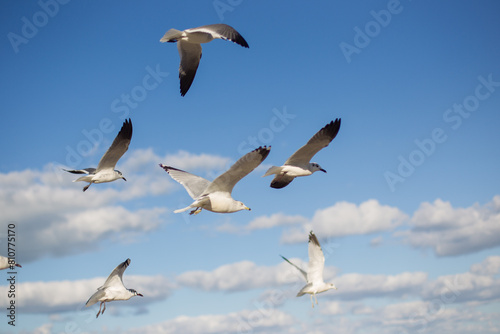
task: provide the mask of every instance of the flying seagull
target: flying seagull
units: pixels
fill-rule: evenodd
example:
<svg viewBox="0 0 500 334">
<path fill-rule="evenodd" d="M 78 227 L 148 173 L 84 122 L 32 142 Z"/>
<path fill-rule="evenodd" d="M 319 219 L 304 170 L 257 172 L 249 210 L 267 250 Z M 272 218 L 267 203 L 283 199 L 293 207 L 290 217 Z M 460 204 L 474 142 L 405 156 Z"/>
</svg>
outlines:
<svg viewBox="0 0 500 334">
<path fill-rule="evenodd" d="M 185 95 L 189 89 L 194 79 L 202 54 L 201 43 L 207 43 L 217 38 L 231 41 L 240 45 L 245 48 L 249 48 L 248 44 L 245 40 L 235 29 L 228 25 L 224 24 L 212 24 L 180 31 L 175 29 L 168 30 L 159 42 L 177 42 L 177 45 L 180 57 L 179 75 L 181 96 Z"/>
<path fill-rule="evenodd" d="M 118 161 L 128 149 L 132 135 L 132 124 L 130 118 L 124 122 L 120 131 L 107 151 L 103 156 L 98 164 L 97 168 L 89 168 L 78 170 L 70 170 L 62 169 L 68 172 L 75 174 L 87 174 L 83 176 L 72 182 L 83 181 L 90 183 L 83 188 L 84 193 L 92 183 L 101 183 L 114 181 L 118 179 L 122 179 L 126 181 L 121 172 L 117 170 L 114 170 L 115 166 Z"/>
<path fill-rule="evenodd" d="M 325 258 L 322 250 L 317 238 L 312 230 L 309 235 L 309 244 L 308 249 L 309 259 L 308 272 L 305 271 L 282 256 L 282 258 L 300 271 L 308 283 L 298 292 L 297 297 L 299 297 L 305 294 L 310 294 L 312 306 L 314 309 L 313 294 L 317 305 L 318 303 L 316 294 L 333 289 L 337 289 L 333 283 L 325 283 L 323 280 L 323 274 Z"/>
<path fill-rule="evenodd" d="M 15 266 L 19 267 L 23 267 L 19 264 L 18 264 L 14 261 L 9 262 L 9 258 L 8 257 L 0 256 L 0 270 L 7 269 L 7 268 L 11 268 L 11 269 Z"/>
<path fill-rule="evenodd" d="M 232 190 L 236 183 L 256 168 L 269 154 L 271 147 L 264 146 L 256 149 L 243 156 L 224 173 L 211 182 L 203 178 L 175 168 L 161 164 L 160 165 L 172 178 L 184 186 L 189 195 L 194 199 L 194 202 L 185 208 L 173 211 L 176 213 L 183 212 L 195 207 L 189 214 L 198 214 L 203 209 L 214 212 L 223 213 L 230 213 L 242 210 L 251 210 L 241 202 L 234 200 L 231 196 Z"/>
<path fill-rule="evenodd" d="M 99 287 L 95 293 L 90 297 L 85 306 L 88 307 L 93 305 L 98 302 L 101 302 L 100 305 L 99 311 L 96 316 L 96 319 L 101 313 L 101 308 L 104 303 L 104 307 L 102 310 L 102 315 L 106 308 L 106 302 L 109 302 L 119 300 L 127 300 L 134 296 L 144 296 L 133 289 L 127 289 L 123 284 L 122 276 L 125 270 L 130 264 L 131 260 L 127 258 L 127 260 L 120 264 L 114 269 L 105 282 L 103 286 Z"/>
<path fill-rule="evenodd" d="M 337 136 L 341 123 L 341 119 L 337 118 L 336 120 L 331 122 L 320 130 L 303 146 L 288 158 L 284 165 L 279 167 L 273 166 L 267 170 L 263 177 L 276 174 L 270 185 L 273 188 L 281 188 L 285 187 L 294 180 L 295 177 L 306 176 L 310 175 L 317 171 L 327 172 L 318 164 L 310 161 L 315 154 L 325 147 L 329 145 L 332 140 Z"/>
</svg>

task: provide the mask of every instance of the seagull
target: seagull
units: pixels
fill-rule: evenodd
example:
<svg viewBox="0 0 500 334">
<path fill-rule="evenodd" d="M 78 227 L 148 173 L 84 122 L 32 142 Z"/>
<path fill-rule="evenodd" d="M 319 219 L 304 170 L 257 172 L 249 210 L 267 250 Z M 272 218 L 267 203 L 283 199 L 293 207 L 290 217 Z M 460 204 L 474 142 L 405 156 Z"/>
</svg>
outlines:
<svg viewBox="0 0 500 334">
<path fill-rule="evenodd" d="M 270 185 L 273 188 L 281 188 L 285 187 L 294 180 L 295 177 L 306 176 L 310 175 L 317 171 L 327 172 L 318 164 L 310 161 L 315 154 L 328 145 L 337 136 L 341 123 L 341 119 L 337 118 L 336 120 L 331 122 L 320 130 L 303 146 L 288 158 L 284 165 L 279 167 L 273 166 L 267 170 L 263 177 L 276 174 Z"/>
<path fill-rule="evenodd" d="M 128 149 L 132 135 L 132 124 L 130 118 L 124 122 L 120 131 L 107 151 L 103 156 L 98 164 L 97 168 L 89 168 L 78 170 L 70 170 L 62 169 L 65 171 L 75 174 L 87 174 L 83 176 L 73 181 L 73 182 L 82 181 L 89 182 L 89 184 L 83 188 L 84 193 L 92 183 L 98 183 L 111 182 L 120 179 L 126 180 L 120 171 L 114 170 L 115 166 L 118 161 Z"/>
<path fill-rule="evenodd" d="M 181 96 L 185 95 L 189 89 L 194 79 L 202 54 L 201 43 L 207 43 L 217 38 L 231 41 L 240 45 L 245 48 L 249 48 L 248 44 L 245 40 L 235 29 L 228 25 L 224 24 L 212 24 L 189 29 L 182 31 L 175 29 L 168 30 L 159 42 L 177 42 L 177 45 L 180 57 L 179 75 Z"/>
<path fill-rule="evenodd" d="M 130 264 L 131 260 L 127 259 L 116 267 L 109 276 L 105 282 L 103 286 L 99 287 L 95 293 L 90 297 L 85 306 L 87 307 L 91 306 L 100 301 L 100 306 L 99 311 L 96 316 L 96 319 L 101 313 L 101 308 L 104 303 L 104 307 L 102 310 L 102 315 L 106 308 L 106 302 L 109 302 L 117 300 L 127 300 L 135 296 L 139 296 L 143 297 L 144 296 L 133 289 L 127 289 L 123 284 L 122 276 L 125 270 Z"/>
<path fill-rule="evenodd" d="M 203 178 L 175 168 L 161 164 L 160 165 L 172 178 L 184 186 L 189 195 L 194 199 L 194 202 L 185 208 L 173 211 L 176 213 L 183 212 L 192 208 L 196 208 L 190 212 L 191 215 L 200 213 L 202 209 L 219 213 L 230 213 L 242 210 L 252 210 L 241 202 L 234 200 L 230 195 L 235 184 L 261 164 L 269 154 L 271 147 L 264 146 L 256 149 L 243 156 L 224 173 L 211 182 Z"/>
<path fill-rule="evenodd" d="M 12 270 L 14 266 L 21 267 L 22 267 L 21 265 L 16 263 L 14 260 L 10 260 L 8 257 L 0 256 L 0 270 L 1 270 L 9 268 Z"/>
<path fill-rule="evenodd" d="M 299 297 L 305 294 L 310 294 L 312 306 L 314 309 L 313 294 L 317 305 L 318 303 L 316 294 L 333 289 L 337 289 L 333 283 L 325 283 L 323 280 L 323 274 L 325 258 L 322 250 L 317 238 L 314 233 L 310 230 L 308 251 L 309 255 L 309 263 L 307 272 L 280 255 L 287 262 L 299 270 L 306 279 L 307 283 L 299 292 L 296 297 Z"/>
</svg>

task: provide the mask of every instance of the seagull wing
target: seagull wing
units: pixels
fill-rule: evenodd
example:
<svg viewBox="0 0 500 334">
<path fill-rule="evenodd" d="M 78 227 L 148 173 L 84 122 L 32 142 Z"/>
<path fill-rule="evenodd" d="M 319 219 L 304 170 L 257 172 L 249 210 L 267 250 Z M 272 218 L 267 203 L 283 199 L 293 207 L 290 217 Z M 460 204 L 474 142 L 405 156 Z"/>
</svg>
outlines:
<svg viewBox="0 0 500 334">
<path fill-rule="evenodd" d="M 309 237 L 308 256 L 309 254 L 309 263 L 307 275 L 307 283 L 319 282 L 323 282 L 323 276 L 324 264 L 325 260 L 323 252 L 317 238 L 311 230 Z"/>
<path fill-rule="evenodd" d="M 329 145 L 329 144 L 336 136 L 340 128 L 341 123 L 341 119 L 337 119 L 328 124 L 320 130 L 303 146 L 292 155 L 288 159 L 285 163 L 285 165 L 291 165 L 298 166 L 309 163 L 313 156 L 323 148 Z"/>
<path fill-rule="evenodd" d="M 96 168 L 85 168 L 87 169 L 76 170 L 72 170 L 62 169 L 65 171 L 75 174 L 95 174 Z"/>
<path fill-rule="evenodd" d="M 105 282 L 103 286 L 102 286 L 97 290 L 102 290 L 102 289 L 110 287 L 123 286 L 123 282 L 122 277 L 125 270 L 130 264 L 131 260 L 127 258 L 127 260 L 120 264 L 114 269 Z"/>
<path fill-rule="evenodd" d="M 132 134 L 132 124 L 130 119 L 124 121 L 122 128 L 114 140 L 112 144 L 103 156 L 100 161 L 97 167 L 97 172 L 104 169 L 114 169 L 116 164 L 118 161 L 128 149 L 131 140 Z"/>
<path fill-rule="evenodd" d="M 286 174 L 277 174 L 273 179 L 270 185 L 273 189 L 274 188 L 278 189 L 283 188 L 293 181 L 295 177 L 289 176 L 285 173 Z"/>
<path fill-rule="evenodd" d="M 246 154 L 233 164 L 227 171 L 216 178 L 209 186 L 204 193 L 210 193 L 220 191 L 231 193 L 235 184 L 261 164 L 269 154 L 271 147 L 260 147 Z"/>
<path fill-rule="evenodd" d="M 202 49 L 200 44 L 185 42 L 186 41 L 178 40 L 177 45 L 180 57 L 179 75 L 181 96 L 185 95 L 189 89 L 194 79 L 200 60 L 202 56 Z"/>
<path fill-rule="evenodd" d="M 302 275 L 303 275 L 307 282 L 307 272 L 302 269 L 293 263 L 288 260 L 288 259 L 281 255 L 280 255 L 283 259 L 300 271 Z"/>
<path fill-rule="evenodd" d="M 201 26 L 196 28 L 187 29 L 186 32 L 190 33 L 197 32 L 203 32 L 211 34 L 213 38 L 217 38 L 231 41 L 240 45 L 245 48 L 249 48 L 249 46 L 245 39 L 232 27 L 228 25 L 224 24 L 214 24 L 210 25 Z"/>
<path fill-rule="evenodd" d="M 210 184 L 211 182 L 203 178 L 189 173 L 182 170 L 160 164 L 160 166 L 175 180 L 185 187 L 185 188 L 188 193 L 193 199 L 197 199 Z"/>
</svg>

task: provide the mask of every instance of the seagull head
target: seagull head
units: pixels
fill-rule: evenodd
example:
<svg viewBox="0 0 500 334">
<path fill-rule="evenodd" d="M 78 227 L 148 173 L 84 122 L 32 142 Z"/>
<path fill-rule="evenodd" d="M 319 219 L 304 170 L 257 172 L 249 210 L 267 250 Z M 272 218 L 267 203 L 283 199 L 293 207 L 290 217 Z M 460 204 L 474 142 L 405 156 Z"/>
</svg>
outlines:
<svg viewBox="0 0 500 334">
<path fill-rule="evenodd" d="M 127 181 L 125 177 L 124 178 L 122 174 L 119 170 L 115 170 L 115 171 L 118 175 L 120 179 L 121 178 L 125 181 Z"/>
<path fill-rule="evenodd" d="M 143 297 L 144 296 L 136 291 L 137 290 L 132 289 L 128 289 L 133 295 L 134 296 L 139 296 Z"/>
<path fill-rule="evenodd" d="M 333 289 L 337 290 L 337 289 L 333 283 L 329 283 L 329 289 Z"/>
<path fill-rule="evenodd" d="M 251 211 L 251 209 L 244 204 L 244 203 L 240 201 L 236 201 L 236 205 L 238 210 L 246 210 Z"/>
<path fill-rule="evenodd" d="M 311 163 L 310 166 L 311 172 L 313 173 L 317 171 L 321 171 L 325 173 L 327 173 L 327 171 L 325 169 L 321 168 L 321 166 L 319 164 L 315 163 Z"/>
</svg>

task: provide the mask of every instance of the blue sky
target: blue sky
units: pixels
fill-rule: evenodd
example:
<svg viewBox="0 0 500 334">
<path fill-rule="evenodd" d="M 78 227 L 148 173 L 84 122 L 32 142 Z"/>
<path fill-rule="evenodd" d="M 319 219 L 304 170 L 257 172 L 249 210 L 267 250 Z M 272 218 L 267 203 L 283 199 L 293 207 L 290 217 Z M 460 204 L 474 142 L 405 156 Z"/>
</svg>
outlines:
<svg viewBox="0 0 500 334">
<path fill-rule="evenodd" d="M 216 0 L 203 2 L 127 1 L 90 2 L 45 0 L 3 2 L 0 10 L 2 118 L 0 125 L 0 205 L 3 218 L 0 229 L 0 255 L 7 252 L 8 224 L 16 224 L 16 260 L 23 265 L 16 277 L 16 327 L 9 326 L 3 315 L 0 331 L 10 333 L 177 333 L 332 333 L 380 333 L 493 332 L 499 328 L 500 286 L 500 186 L 499 170 L 500 80 L 499 4 L 494 1 L 433 1 L 281 2 Z M 204 211 L 197 216 L 172 212 L 191 203 L 188 194 L 157 165 L 163 163 L 212 179 L 257 145 L 273 146 L 265 163 L 236 185 L 232 195 L 253 210 L 224 215 Z M 174 44 L 158 42 L 168 28 L 185 29 L 213 23 L 227 23 L 239 31 L 250 45 L 249 50 L 222 39 L 203 45 L 203 56 L 195 79 L 186 97 L 180 97 L 178 76 L 179 56 Z M 339 136 L 313 159 L 329 172 L 298 179 L 282 190 L 270 189 L 271 178 L 260 177 L 270 165 L 280 165 L 318 130 L 335 118 L 343 118 Z M 133 141 L 117 167 L 128 180 L 91 186 L 87 192 L 60 168 L 95 167 L 127 117 L 134 125 Z M 338 289 L 318 295 L 319 305 L 312 310 L 308 296 L 294 298 L 304 282 L 295 269 L 280 259 L 279 253 L 306 267 L 307 263 L 307 234 L 312 228 L 319 238 L 326 256 L 325 281 L 334 282 Z M 81 308 L 114 268 L 129 257 L 132 261 L 124 276 L 125 285 L 145 294 L 127 301 L 109 303 L 105 314 L 96 320 L 97 307 Z M 7 284 L 2 282 L 0 294 L 7 295 Z M 2 270 L 0 278 L 5 283 L 8 274 Z M 5 310 L 6 297 L 0 303 Z"/>
</svg>

